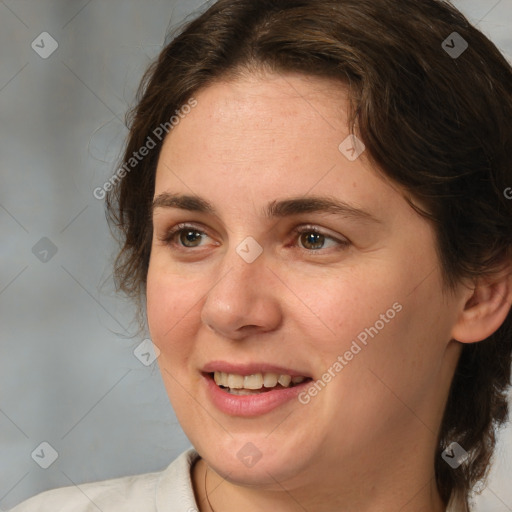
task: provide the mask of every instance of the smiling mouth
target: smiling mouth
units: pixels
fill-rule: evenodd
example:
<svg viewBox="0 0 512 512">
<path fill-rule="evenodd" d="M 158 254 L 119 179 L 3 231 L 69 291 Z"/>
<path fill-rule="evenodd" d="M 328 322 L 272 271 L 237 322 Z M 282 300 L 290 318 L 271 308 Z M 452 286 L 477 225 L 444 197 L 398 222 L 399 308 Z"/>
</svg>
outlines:
<svg viewBox="0 0 512 512">
<path fill-rule="evenodd" d="M 211 372 L 206 375 L 215 382 L 218 387 L 225 392 L 234 395 L 250 395 L 266 393 L 271 391 L 291 388 L 308 381 L 313 380 L 309 377 L 282 375 L 271 373 L 261 373 L 245 376 L 220 372 Z"/>
</svg>

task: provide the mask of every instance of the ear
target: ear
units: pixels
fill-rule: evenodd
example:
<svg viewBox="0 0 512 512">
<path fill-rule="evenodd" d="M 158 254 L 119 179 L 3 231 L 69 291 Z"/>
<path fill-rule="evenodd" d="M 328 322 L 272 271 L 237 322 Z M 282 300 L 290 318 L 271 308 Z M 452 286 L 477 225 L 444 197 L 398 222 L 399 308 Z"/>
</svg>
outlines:
<svg viewBox="0 0 512 512">
<path fill-rule="evenodd" d="M 512 301 L 512 270 L 509 266 L 498 274 L 477 280 L 465 295 L 463 304 L 463 308 L 460 312 L 459 317 L 451 332 L 452 339 L 465 343 L 471 343 L 481 341 L 489 337 L 502 325 L 511 309 Z"/>
</svg>

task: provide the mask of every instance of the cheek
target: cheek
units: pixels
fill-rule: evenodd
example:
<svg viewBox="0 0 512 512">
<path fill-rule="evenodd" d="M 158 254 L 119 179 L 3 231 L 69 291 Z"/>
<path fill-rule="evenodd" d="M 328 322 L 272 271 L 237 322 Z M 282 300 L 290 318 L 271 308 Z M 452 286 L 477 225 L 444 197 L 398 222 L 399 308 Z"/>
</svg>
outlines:
<svg viewBox="0 0 512 512">
<path fill-rule="evenodd" d="M 384 332 L 400 313 L 396 311 L 400 306 L 406 290 L 406 279 L 394 272 L 392 268 L 383 264 L 368 266 L 350 271 L 338 271 L 337 274 L 314 278 L 289 279 L 293 285 L 294 296 L 287 301 L 289 309 L 288 314 L 301 323 L 301 330 L 308 332 L 315 343 L 315 350 L 324 350 L 328 352 L 347 350 L 351 343 L 359 334 L 363 333 L 360 338 L 364 341 L 365 329 L 370 329 L 377 323 L 378 330 Z M 385 318 L 385 324 L 381 318 L 382 314 Z M 322 342 L 317 342 L 320 337 Z"/>
<path fill-rule="evenodd" d="M 150 271 L 148 274 L 146 291 L 147 303 L 146 301 L 148 324 L 154 343 L 165 333 L 166 321 L 170 315 L 174 316 L 177 312 L 174 309 L 176 305 L 175 296 L 176 290 L 165 285 Z"/>
<path fill-rule="evenodd" d="M 400 295 L 393 295 L 391 299 L 400 297 L 398 301 L 402 309 L 387 322 L 377 324 L 374 319 L 371 325 L 379 332 L 372 331 L 375 336 L 368 336 L 367 342 L 351 368 L 351 376 L 357 384 L 356 388 L 363 386 L 365 381 L 373 384 L 367 391 L 368 396 L 372 397 L 373 407 L 378 408 L 380 403 L 387 403 L 406 413 L 407 406 L 414 406 L 425 403 L 434 391 L 438 381 L 449 336 L 451 315 L 449 305 L 443 303 L 440 290 L 435 286 L 435 281 L 421 285 L 412 293 L 408 290 Z"/>
<path fill-rule="evenodd" d="M 152 340 L 160 349 L 163 354 L 168 350 L 170 345 L 184 346 L 177 341 L 183 338 L 183 334 L 194 311 L 190 308 L 197 302 L 197 298 L 193 291 L 194 287 L 184 279 L 177 276 L 172 276 L 160 271 L 158 267 L 150 265 L 147 280 L 146 294 L 147 300 L 147 313 L 148 325 Z"/>
<path fill-rule="evenodd" d="M 295 294 L 303 300 L 290 302 L 288 314 L 297 320 L 301 332 L 307 333 L 312 352 L 317 353 L 324 369 L 331 368 L 339 356 L 345 356 L 346 364 L 338 373 L 346 376 L 338 382 L 349 380 L 359 386 L 374 377 L 372 373 L 376 373 L 395 387 L 405 392 L 412 382 L 423 380 L 435 370 L 441 360 L 449 327 L 447 308 L 443 305 L 437 273 L 433 274 L 417 287 L 418 277 L 417 270 L 400 265 L 386 265 L 380 263 L 320 280 L 322 287 L 313 287 L 313 280 L 304 279 L 294 288 Z M 307 314 L 298 315 L 299 308 L 299 309 Z"/>
<path fill-rule="evenodd" d="M 194 319 L 197 315 L 197 310 L 193 307 L 198 299 L 193 292 L 194 288 L 182 278 L 155 271 L 155 267 L 150 267 L 147 280 L 147 319 L 152 342 L 160 349 L 160 355 L 157 360 L 165 387 L 172 405 L 176 411 L 191 410 L 195 404 L 189 402 L 189 394 L 183 391 L 188 388 L 185 384 L 189 378 L 189 363 L 194 350 L 194 339 L 197 328 L 197 323 Z"/>
</svg>

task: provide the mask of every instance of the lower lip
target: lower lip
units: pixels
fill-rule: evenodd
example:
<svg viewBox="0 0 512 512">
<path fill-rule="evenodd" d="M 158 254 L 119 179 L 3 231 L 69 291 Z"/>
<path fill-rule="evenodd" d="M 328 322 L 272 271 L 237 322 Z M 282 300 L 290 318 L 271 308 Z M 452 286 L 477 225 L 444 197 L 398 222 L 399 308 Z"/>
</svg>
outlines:
<svg viewBox="0 0 512 512">
<path fill-rule="evenodd" d="M 222 389 L 216 384 L 211 376 L 203 373 L 203 379 L 205 383 L 209 397 L 216 407 L 223 412 L 230 415 L 248 417 L 261 415 L 267 413 L 280 406 L 296 398 L 312 381 L 308 380 L 289 388 L 277 389 L 256 394 L 248 395 L 233 395 Z"/>
</svg>

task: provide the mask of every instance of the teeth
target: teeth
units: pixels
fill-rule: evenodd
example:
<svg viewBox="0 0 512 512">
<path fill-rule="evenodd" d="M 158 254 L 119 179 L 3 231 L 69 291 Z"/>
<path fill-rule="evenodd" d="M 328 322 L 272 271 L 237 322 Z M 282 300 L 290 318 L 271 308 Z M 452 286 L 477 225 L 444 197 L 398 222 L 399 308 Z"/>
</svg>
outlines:
<svg viewBox="0 0 512 512">
<path fill-rule="evenodd" d="M 279 376 L 277 374 L 271 373 L 265 373 L 263 379 L 263 386 L 267 388 L 275 387 L 277 384 Z"/>
<path fill-rule="evenodd" d="M 236 395 L 245 395 L 260 394 L 260 392 L 255 390 L 239 389 L 230 389 L 226 390 L 231 394 Z"/>
<path fill-rule="evenodd" d="M 224 381 L 224 374 L 221 372 L 214 372 L 214 380 L 216 384 L 220 386 Z"/>
<path fill-rule="evenodd" d="M 279 383 L 283 387 L 288 387 L 292 384 L 298 384 L 304 381 L 306 377 L 300 376 L 280 375 L 273 373 L 258 373 L 251 375 L 245 376 L 234 374 L 230 374 L 222 372 L 214 372 L 214 380 L 217 385 L 229 388 L 232 390 L 246 389 L 247 390 L 258 390 L 263 387 L 268 388 L 276 387 Z"/>
<path fill-rule="evenodd" d="M 257 374 L 241 377 L 242 381 L 242 385 L 238 387 L 241 388 L 250 389 L 254 390 L 259 389 L 263 386 L 263 376 L 261 373 L 257 373 Z"/>
<path fill-rule="evenodd" d="M 228 374 L 227 377 L 227 387 L 237 389 L 243 388 L 244 386 L 244 377 L 243 377 L 239 375 L 232 374 Z"/>
<path fill-rule="evenodd" d="M 278 379 L 278 383 L 282 385 L 284 387 L 288 387 L 290 384 L 291 380 L 291 376 L 287 375 L 280 375 Z"/>
</svg>

